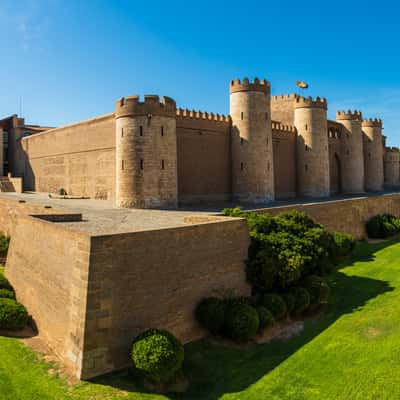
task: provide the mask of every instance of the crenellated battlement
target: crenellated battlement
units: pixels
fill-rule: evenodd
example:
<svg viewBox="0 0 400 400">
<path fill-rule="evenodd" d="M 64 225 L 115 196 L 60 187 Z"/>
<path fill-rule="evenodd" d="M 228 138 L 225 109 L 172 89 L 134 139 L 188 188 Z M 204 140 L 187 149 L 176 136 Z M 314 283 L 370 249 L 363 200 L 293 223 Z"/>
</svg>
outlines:
<svg viewBox="0 0 400 400">
<path fill-rule="evenodd" d="M 294 100 L 300 97 L 302 97 L 297 94 L 293 94 L 294 93 L 290 94 L 284 94 L 271 96 L 271 100 L 273 101 L 288 100 Z"/>
<path fill-rule="evenodd" d="M 315 97 L 317 98 L 313 99 L 311 96 L 306 98 L 301 96 L 298 96 L 295 100 L 295 108 L 322 108 L 326 110 L 327 108 L 327 102 L 326 98 Z"/>
<path fill-rule="evenodd" d="M 199 111 L 179 108 L 176 111 L 176 117 L 178 118 L 185 119 L 183 118 L 207 120 L 217 122 L 222 122 L 229 123 L 231 120 L 230 116 L 228 115 L 217 114 Z"/>
<path fill-rule="evenodd" d="M 282 123 L 278 122 L 272 121 L 272 130 L 274 131 L 283 132 L 294 133 L 296 132 L 296 128 L 294 126 L 281 124 Z"/>
<path fill-rule="evenodd" d="M 240 79 L 232 80 L 230 83 L 230 93 L 249 91 L 263 92 L 267 95 L 271 94 L 270 93 L 270 83 L 264 79 L 260 80 L 256 77 L 252 83 L 248 78 L 245 78 L 241 81 Z"/>
<path fill-rule="evenodd" d="M 134 96 L 124 97 L 116 101 L 115 117 L 117 118 L 129 116 L 138 116 L 157 115 L 174 117 L 176 113 L 176 104 L 174 100 L 168 97 L 164 96 L 160 99 L 158 95 L 144 95 L 144 101 L 141 102 L 139 95 Z"/>
<path fill-rule="evenodd" d="M 360 111 L 355 110 L 353 111 L 350 110 L 346 111 L 337 111 L 336 115 L 336 119 L 339 120 L 357 120 L 361 121 L 362 119 L 362 112 Z"/>
<path fill-rule="evenodd" d="M 382 128 L 382 120 L 377 118 L 373 118 L 375 119 L 364 119 L 362 122 L 362 127 L 375 127 Z"/>
</svg>

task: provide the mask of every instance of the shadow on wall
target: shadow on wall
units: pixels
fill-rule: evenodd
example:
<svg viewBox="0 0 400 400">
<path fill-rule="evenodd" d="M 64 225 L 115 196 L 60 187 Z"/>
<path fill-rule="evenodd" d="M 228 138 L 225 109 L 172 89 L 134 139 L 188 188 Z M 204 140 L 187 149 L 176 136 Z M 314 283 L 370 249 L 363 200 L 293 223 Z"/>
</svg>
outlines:
<svg viewBox="0 0 400 400">
<path fill-rule="evenodd" d="M 24 161 L 24 167 L 23 186 L 23 190 L 26 191 L 35 191 L 36 186 L 36 182 L 34 173 L 30 162 L 28 154 L 25 150 L 21 150 L 23 155 Z"/>
<path fill-rule="evenodd" d="M 175 395 L 169 395 L 171 399 L 187 399 L 216 400 L 226 393 L 233 393 L 243 391 L 267 374 L 334 323 L 342 315 L 352 313 L 360 309 L 370 300 L 393 289 L 387 282 L 356 276 L 350 276 L 338 271 L 328 279 L 334 295 L 334 302 L 320 317 L 306 321 L 304 330 L 300 335 L 285 341 L 277 339 L 270 343 L 252 346 L 246 349 L 231 348 L 213 344 L 206 340 L 191 343 L 185 346 L 185 373 L 191 383 L 189 389 L 185 394 Z M 94 379 L 93 383 L 108 385 L 129 392 L 144 391 L 136 379 L 132 370 L 126 370 Z M 386 242 L 370 246 L 368 252 L 364 252 L 356 258 L 346 262 L 345 266 L 351 266 L 354 261 L 371 261 L 375 259 L 374 253 L 394 243 Z"/>
</svg>

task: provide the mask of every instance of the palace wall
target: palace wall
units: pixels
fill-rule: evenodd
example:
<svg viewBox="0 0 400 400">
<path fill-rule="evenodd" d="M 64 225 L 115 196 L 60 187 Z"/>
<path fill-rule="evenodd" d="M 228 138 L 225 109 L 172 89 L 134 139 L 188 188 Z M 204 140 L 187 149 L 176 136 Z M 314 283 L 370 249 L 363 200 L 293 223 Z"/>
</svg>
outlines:
<svg viewBox="0 0 400 400">
<path fill-rule="evenodd" d="M 340 193 L 342 188 L 342 184 L 341 180 L 342 174 L 342 167 L 341 163 L 342 157 L 342 145 L 341 140 L 342 128 L 340 124 L 334 121 L 328 120 L 328 141 L 329 159 L 330 187 L 330 191 L 331 195 L 336 195 Z"/>
<path fill-rule="evenodd" d="M 297 176 L 296 153 L 296 131 L 294 127 L 289 125 L 285 125 L 272 121 L 272 128 L 273 153 L 274 171 L 275 198 L 278 200 L 283 199 L 287 199 L 296 197 L 297 187 Z"/>
<path fill-rule="evenodd" d="M 379 170 L 379 180 L 383 177 L 382 142 L 378 134 L 372 135 L 378 128 L 364 127 L 364 149 L 362 153 L 350 146 L 350 136 L 343 133 L 345 128 L 342 123 L 329 120 L 325 129 L 326 114 L 314 122 L 325 122 L 319 134 L 307 130 L 315 125 L 308 114 L 297 124 L 306 130 L 299 136 L 299 130 L 294 127 L 295 106 L 301 97 L 295 94 L 271 96 L 273 161 L 269 167 L 273 172 L 275 199 L 280 200 L 301 196 L 337 195 L 341 193 L 362 192 L 362 188 L 380 190 L 382 183 L 371 186 L 371 174 Z M 175 158 L 170 146 L 162 151 L 152 141 L 146 142 L 146 135 L 140 141 L 146 144 L 146 152 L 140 150 L 136 157 L 144 156 L 146 164 L 143 171 L 134 168 L 138 160 L 132 160 L 135 179 L 130 180 L 130 172 L 126 173 L 128 183 L 136 187 L 144 181 L 155 193 L 160 187 L 164 187 L 163 192 L 167 191 L 174 177 L 165 178 L 168 171 L 177 164 L 178 201 L 182 204 L 210 203 L 231 201 L 234 193 L 233 183 L 235 179 L 233 171 L 240 177 L 246 173 L 253 179 L 255 168 L 243 160 L 238 168 L 233 165 L 232 148 L 237 148 L 243 159 L 248 143 L 241 137 L 241 144 L 236 146 L 231 117 L 217 114 L 176 109 L 176 143 L 177 153 Z M 58 192 L 62 187 L 69 195 L 86 196 L 91 198 L 114 200 L 116 191 L 116 155 L 115 113 L 110 114 L 36 134 L 20 139 L 24 162 L 18 162 L 17 174 L 24 168 L 24 189 L 42 192 Z M 395 187 L 399 185 L 397 162 L 385 154 L 385 183 L 387 187 Z M 364 180 L 362 170 L 359 174 L 353 164 L 356 159 L 363 159 L 367 173 Z M 324 190 L 316 190 L 317 175 L 324 175 Z M 325 143 L 324 130 L 328 132 L 328 145 L 317 145 L 321 140 Z M 311 137 L 309 145 L 305 144 L 304 135 Z M 372 130 L 369 140 L 365 137 L 368 130 Z M 241 123 L 240 114 L 244 114 L 239 106 L 239 123 Z M 125 158 L 130 159 L 129 148 Z M 301 189 L 309 179 L 308 187 Z M 260 162 L 254 162 L 260 170 Z M 325 181 L 329 174 L 329 186 Z M 300 155 L 308 161 L 300 159 Z"/>
<path fill-rule="evenodd" d="M 284 94 L 282 95 L 271 96 L 271 106 L 272 120 L 280 122 L 283 124 L 294 126 L 294 111 L 295 101 L 299 96 L 295 94 Z"/>
<path fill-rule="evenodd" d="M 178 173 L 178 183 L 179 201 L 185 203 L 215 201 L 226 201 L 230 199 L 231 189 L 231 144 L 230 131 L 231 125 L 229 117 L 213 115 L 197 112 L 192 112 L 178 109 L 177 122 Z"/>
<path fill-rule="evenodd" d="M 108 114 L 99 117 L 39 133 L 22 139 L 22 145 L 27 159 L 25 170 L 25 182 L 24 186 L 28 189 L 40 192 L 58 192 L 60 188 L 64 188 L 69 195 L 87 196 L 98 199 L 110 199 L 115 197 L 115 125 L 114 114 Z"/>
</svg>

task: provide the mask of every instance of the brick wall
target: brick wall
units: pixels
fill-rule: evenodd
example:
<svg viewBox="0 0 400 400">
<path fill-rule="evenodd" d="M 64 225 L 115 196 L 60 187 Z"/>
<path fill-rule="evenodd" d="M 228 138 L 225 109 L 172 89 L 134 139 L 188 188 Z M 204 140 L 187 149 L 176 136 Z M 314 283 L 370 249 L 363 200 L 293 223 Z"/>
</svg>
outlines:
<svg viewBox="0 0 400 400">
<path fill-rule="evenodd" d="M 177 125 L 178 171 L 178 180 L 179 200 L 184 203 L 189 203 L 198 201 L 229 200 L 231 191 L 231 165 L 230 136 L 230 123 L 225 121 L 219 121 L 189 118 L 177 118 Z"/>
<path fill-rule="evenodd" d="M 275 198 L 278 199 L 286 199 L 296 197 L 297 179 L 296 150 L 296 132 L 290 132 L 277 130 L 273 130 L 273 147 Z"/>
<path fill-rule="evenodd" d="M 38 218 L 24 215 L 25 209 L 16 214 L 0 213 L 0 230 L 12 225 L 12 237 L 6 267 L 6 274 L 17 292 L 18 300 L 25 304 L 38 328 L 40 336 L 61 359 L 71 372 L 80 378 L 89 378 L 129 365 L 129 347 L 134 336 L 145 329 L 153 327 L 169 329 L 185 342 L 197 339 L 205 335 L 194 319 L 193 312 L 198 301 L 223 289 L 234 289 L 239 294 L 247 295 L 250 291 L 245 279 L 244 262 L 250 240 L 245 220 L 213 217 L 187 218 L 188 226 L 123 234 L 90 237 L 82 233 L 64 228 L 62 224 L 42 220 L 50 216 L 43 215 Z M 19 203 L 10 202 L 9 209 L 18 208 Z"/>
<path fill-rule="evenodd" d="M 383 213 L 390 213 L 396 216 L 400 216 L 400 194 L 392 194 L 390 195 L 380 195 L 363 198 L 332 201 L 300 205 L 292 205 L 279 207 L 267 208 L 257 211 L 260 212 L 266 212 L 274 215 L 294 209 L 305 212 L 321 224 L 331 231 L 340 231 L 349 233 L 360 239 L 366 237 L 365 228 L 365 224 L 368 219 L 375 215 Z"/>
<path fill-rule="evenodd" d="M 283 95 L 271 96 L 271 106 L 272 120 L 274 120 L 282 123 L 294 126 L 294 104 L 295 100 L 298 95 L 294 94 L 285 94 Z"/>
<path fill-rule="evenodd" d="M 89 236 L 64 229 L 60 225 L 31 217 L 17 217 L 13 232 L 6 267 L 6 276 L 16 290 L 18 300 L 25 305 L 32 316 L 41 337 L 62 360 L 67 367 L 74 373 L 79 374 L 81 369 L 84 326 L 86 310 L 86 298 L 89 260 L 90 240 Z"/>
<path fill-rule="evenodd" d="M 129 365 L 129 349 L 133 337 L 140 332 L 151 327 L 168 329 L 184 342 L 201 338 L 204 334 L 195 321 L 193 313 L 196 304 L 202 298 L 213 294 L 215 290 L 233 289 L 242 294 L 249 294 L 249 288 L 245 281 L 245 274 L 243 262 L 246 258 L 249 241 L 247 226 L 244 220 L 237 219 L 209 222 L 182 227 L 92 238 L 87 308 L 87 316 L 85 340 L 83 377 L 88 377 L 111 371 Z"/>
<path fill-rule="evenodd" d="M 114 114 L 109 114 L 89 120 L 54 129 L 22 139 L 23 148 L 26 154 L 25 181 L 25 188 L 41 192 L 58 192 L 59 188 L 64 188 L 71 195 L 89 196 L 93 198 L 110 199 L 115 196 L 115 127 Z"/>
</svg>

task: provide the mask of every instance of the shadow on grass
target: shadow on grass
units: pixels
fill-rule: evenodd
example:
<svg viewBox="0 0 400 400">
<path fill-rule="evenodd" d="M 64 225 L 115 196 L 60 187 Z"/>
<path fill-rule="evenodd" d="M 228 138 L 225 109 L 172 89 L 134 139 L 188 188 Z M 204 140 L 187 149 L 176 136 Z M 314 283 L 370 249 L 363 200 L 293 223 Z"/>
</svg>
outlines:
<svg viewBox="0 0 400 400">
<path fill-rule="evenodd" d="M 190 386 L 187 392 L 183 394 L 170 394 L 166 397 L 173 399 L 191 399 L 214 400 L 220 398 L 223 394 L 243 391 L 276 367 L 326 329 L 340 317 L 345 314 L 357 312 L 370 300 L 386 292 L 393 290 L 387 282 L 358 276 L 349 276 L 339 270 L 330 276 L 328 280 L 332 290 L 334 302 L 317 318 L 306 320 L 304 330 L 300 335 L 287 340 L 274 340 L 269 343 L 251 346 L 245 349 L 234 348 L 213 344 L 205 339 L 185 345 L 185 356 L 184 371 L 190 382 Z M 128 391 L 143 391 L 134 375 L 131 369 L 94 379 L 94 383 L 104 384 Z M 372 244 L 364 243 L 358 245 L 352 258 L 339 267 L 351 266 L 355 261 L 373 261 L 375 257 L 374 253 L 395 243 L 392 241 Z"/>
</svg>

